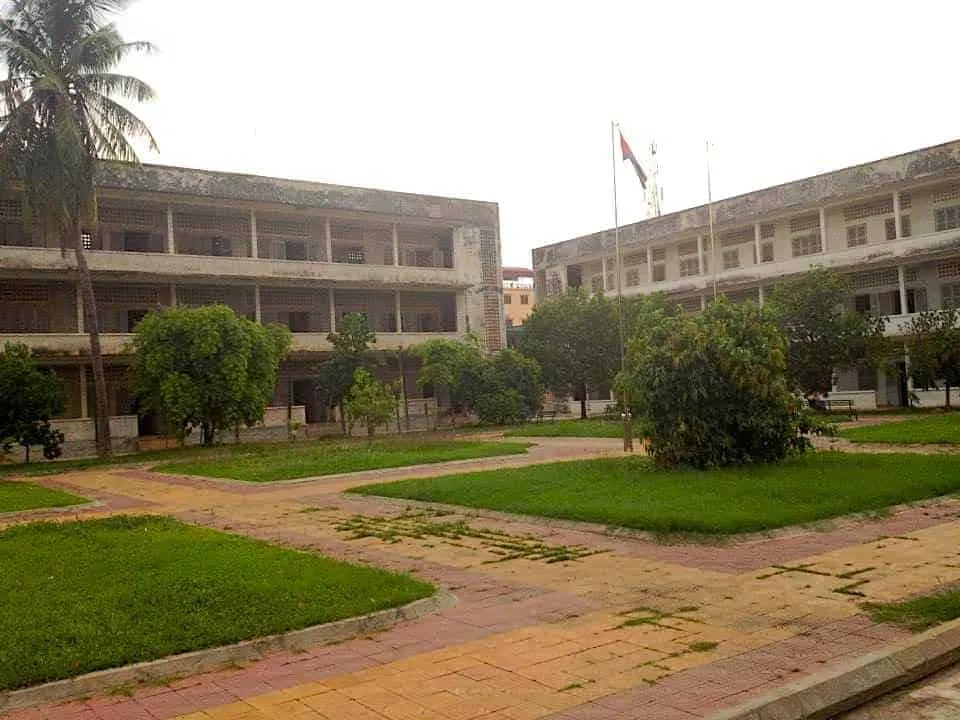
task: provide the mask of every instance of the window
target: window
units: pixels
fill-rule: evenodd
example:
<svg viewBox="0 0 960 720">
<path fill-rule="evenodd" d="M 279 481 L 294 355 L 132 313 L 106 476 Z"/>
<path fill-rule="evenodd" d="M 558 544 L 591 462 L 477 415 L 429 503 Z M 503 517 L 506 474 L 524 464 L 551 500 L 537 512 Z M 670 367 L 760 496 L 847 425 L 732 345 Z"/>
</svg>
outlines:
<svg viewBox="0 0 960 720">
<path fill-rule="evenodd" d="M 912 234 L 911 220 L 910 215 L 901 215 L 901 237 L 905 238 L 911 236 Z"/>
<path fill-rule="evenodd" d="M 865 223 L 855 225 L 847 226 L 847 247 L 850 248 L 861 246 L 867 244 L 867 227 Z"/>
<path fill-rule="evenodd" d="M 960 283 L 941 285 L 941 307 L 944 309 L 955 309 L 960 308 Z"/>
<path fill-rule="evenodd" d="M 211 255 L 219 257 L 228 257 L 232 255 L 232 244 L 230 239 L 217 237 L 211 240 Z"/>
<path fill-rule="evenodd" d="M 134 332 L 137 324 L 147 315 L 148 311 L 140 309 L 141 310 L 131 310 L 127 311 L 127 332 L 130 333 Z"/>
<path fill-rule="evenodd" d="M 653 268 L 653 282 L 662 282 L 666 280 L 666 268 L 664 264 L 654 264 L 652 270 Z"/>
<path fill-rule="evenodd" d="M 81 234 L 82 245 L 84 250 L 88 251 L 92 249 L 93 245 L 93 239 L 92 234 L 88 231 L 83 231 Z"/>
<path fill-rule="evenodd" d="M 661 247 L 659 248 L 654 248 L 651 252 L 653 262 L 664 262 L 666 259 L 666 248 Z"/>
<path fill-rule="evenodd" d="M 804 256 L 819 253 L 823 250 L 819 231 L 807 235 L 795 236 L 792 239 L 792 253 L 794 257 Z"/>
<path fill-rule="evenodd" d="M 289 260 L 302 261 L 307 260 L 306 244 L 304 242 L 296 241 L 285 241 L 285 259 Z"/>
<path fill-rule="evenodd" d="M 891 241 L 896 239 L 896 227 L 894 218 L 887 218 L 885 221 L 885 235 L 887 240 Z M 901 223 L 901 238 L 911 237 L 911 223 L 909 215 L 902 215 L 900 219 Z"/>
<path fill-rule="evenodd" d="M 591 292 L 594 294 L 602 293 L 604 289 L 603 284 L 603 275 L 596 275 L 591 278 Z"/>
<path fill-rule="evenodd" d="M 868 294 L 864 294 L 860 295 L 856 295 L 854 299 L 854 308 L 857 313 L 869 313 L 871 310 L 871 296 Z"/>
<path fill-rule="evenodd" d="M 774 262 L 774 246 L 773 242 L 766 242 L 761 244 L 761 263 Z"/>
<path fill-rule="evenodd" d="M 679 273 L 680 277 L 686 277 L 698 275 L 700 271 L 699 268 L 699 258 L 695 256 L 690 257 L 681 257 L 679 261 Z M 654 266 L 655 276 L 658 267 L 663 268 L 664 266 Z"/>
<path fill-rule="evenodd" d="M 350 264 L 365 264 L 365 249 L 361 246 L 355 246 L 346 249 L 346 250 L 343 254 L 341 262 L 344 262 Z"/>
<path fill-rule="evenodd" d="M 503 302 L 506 306 L 512 304 L 512 296 L 508 294 L 505 294 L 503 298 Z"/>
<path fill-rule="evenodd" d="M 685 255 L 694 255 L 698 253 L 698 244 L 696 240 L 692 240 L 678 244 L 678 254 L 682 256 Z"/>
<path fill-rule="evenodd" d="M 775 236 L 776 229 L 775 224 L 771 223 L 766 224 L 760 224 L 760 233 L 761 239 L 769 239 Z"/>
<path fill-rule="evenodd" d="M 132 252 L 148 252 L 150 244 L 151 237 L 149 233 L 141 232 L 124 232 L 123 238 L 125 251 Z"/>
<path fill-rule="evenodd" d="M 529 295 L 525 294 L 521 294 L 523 295 L 520 295 L 520 304 L 523 305 L 529 305 Z"/>
<path fill-rule="evenodd" d="M 626 270 L 625 281 L 626 287 L 634 287 L 640 285 L 640 273 L 638 269 L 634 268 L 630 268 Z"/>
<path fill-rule="evenodd" d="M 291 332 L 309 332 L 309 325 L 310 313 L 301 311 L 299 312 L 288 312 L 288 327 Z"/>
<path fill-rule="evenodd" d="M 935 212 L 935 231 L 939 232 L 949 230 L 960 228 L 960 205 L 936 209 Z"/>
<path fill-rule="evenodd" d="M 896 233 L 895 218 L 887 218 L 885 221 L 885 237 L 887 241 L 891 241 L 896 239 Z M 848 236 L 849 232 L 850 228 L 848 228 Z"/>
<path fill-rule="evenodd" d="M 926 288 L 921 288 L 913 289 L 907 289 L 907 313 L 914 313 L 925 312 L 928 310 Z"/>
<path fill-rule="evenodd" d="M 740 267 L 739 249 L 734 249 L 723 251 L 723 270 L 729 270 Z"/>
</svg>

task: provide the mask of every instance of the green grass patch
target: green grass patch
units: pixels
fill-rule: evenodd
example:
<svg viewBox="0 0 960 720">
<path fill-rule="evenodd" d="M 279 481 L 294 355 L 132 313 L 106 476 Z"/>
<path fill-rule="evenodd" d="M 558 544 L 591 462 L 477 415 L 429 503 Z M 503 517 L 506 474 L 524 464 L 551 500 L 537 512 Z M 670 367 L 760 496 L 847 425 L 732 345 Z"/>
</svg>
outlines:
<svg viewBox="0 0 960 720">
<path fill-rule="evenodd" d="M 508 436 L 523 437 L 580 437 L 623 438 L 623 426 L 619 421 L 593 418 L 584 420 L 578 419 L 568 419 L 552 421 L 548 420 L 536 423 L 528 423 L 513 429 L 504 434 Z"/>
<path fill-rule="evenodd" d="M 59 507 L 76 505 L 88 502 L 85 498 L 79 497 L 60 490 L 52 489 L 33 484 L 0 480 L 0 513 L 16 512 L 34 509 Z"/>
<path fill-rule="evenodd" d="M 922 416 L 899 421 L 851 428 L 840 432 L 841 436 L 853 442 L 864 443 L 919 444 L 960 444 L 960 413 L 949 412 Z"/>
<path fill-rule="evenodd" d="M 372 443 L 350 440 L 337 442 L 270 444 L 239 446 L 225 446 L 208 455 L 158 464 L 154 469 L 160 472 L 262 482 L 371 470 L 522 453 L 530 446 L 526 443 L 507 442 L 432 440 L 427 441 L 379 440 Z"/>
<path fill-rule="evenodd" d="M 407 576 L 341 562 L 163 518 L 119 516 L 95 521 L 19 525 L 0 534 L 0 629 L 0 691 L 23 687 L 104 669 L 315 625 L 401 605 L 432 594 L 433 587 Z"/>
<path fill-rule="evenodd" d="M 811 453 L 777 464 L 707 471 L 681 470 L 659 471 L 645 458 L 612 458 L 558 463 L 362 486 L 349 490 L 356 493 L 428 501 L 633 528 L 660 533 L 723 535 L 760 531 L 830 518 L 948 494 L 960 490 L 960 455 L 930 455 Z"/>
<path fill-rule="evenodd" d="M 887 603 L 864 603 L 863 607 L 875 622 L 881 622 L 895 624 L 915 632 L 919 632 L 934 626 L 960 617 L 960 589 L 953 589 L 901 602 Z"/>
</svg>

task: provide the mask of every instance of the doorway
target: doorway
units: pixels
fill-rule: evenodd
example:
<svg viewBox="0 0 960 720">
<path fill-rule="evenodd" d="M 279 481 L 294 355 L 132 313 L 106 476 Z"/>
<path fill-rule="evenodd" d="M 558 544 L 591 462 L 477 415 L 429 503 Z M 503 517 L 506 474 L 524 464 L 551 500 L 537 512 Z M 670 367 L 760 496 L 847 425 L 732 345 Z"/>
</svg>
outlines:
<svg viewBox="0 0 960 720">
<path fill-rule="evenodd" d="M 324 413 L 315 388 L 314 380 L 308 379 L 299 379 L 292 382 L 291 386 L 292 394 L 291 401 L 293 405 L 303 405 L 305 408 L 305 418 L 307 423 L 313 423 L 322 422 Z"/>
</svg>

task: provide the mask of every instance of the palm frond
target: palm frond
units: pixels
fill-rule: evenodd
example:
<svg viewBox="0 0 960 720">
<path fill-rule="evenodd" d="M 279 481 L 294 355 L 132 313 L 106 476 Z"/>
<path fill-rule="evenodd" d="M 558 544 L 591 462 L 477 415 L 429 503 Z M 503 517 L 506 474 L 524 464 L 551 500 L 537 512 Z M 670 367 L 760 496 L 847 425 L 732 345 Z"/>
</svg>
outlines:
<svg viewBox="0 0 960 720">
<path fill-rule="evenodd" d="M 138 102 L 145 102 L 155 99 L 155 93 L 152 87 L 137 78 L 127 75 L 108 73 L 99 73 L 83 76 L 79 81 L 86 91 L 107 96 L 117 96 Z"/>
<path fill-rule="evenodd" d="M 159 149 L 154 137 L 146 124 L 132 112 L 112 99 L 103 95 L 91 94 L 86 99 L 89 107 L 97 113 L 106 125 L 103 129 L 105 134 L 117 140 L 122 136 L 129 147 L 126 137 L 141 137 L 147 140 L 150 149 L 155 151 Z M 101 159 L 114 160 L 126 159 L 121 156 L 126 153 L 120 152 L 121 144 L 117 141 L 113 148 L 106 148 L 103 154 L 98 155 Z M 133 154 L 131 160 L 136 161 L 136 154 L 130 147 Z"/>
</svg>

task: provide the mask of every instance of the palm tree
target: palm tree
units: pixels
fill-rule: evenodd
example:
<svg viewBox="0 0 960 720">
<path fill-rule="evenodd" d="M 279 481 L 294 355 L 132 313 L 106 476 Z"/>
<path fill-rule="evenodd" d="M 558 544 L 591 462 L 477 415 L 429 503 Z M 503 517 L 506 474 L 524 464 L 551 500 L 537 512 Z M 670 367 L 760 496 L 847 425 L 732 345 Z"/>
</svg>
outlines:
<svg viewBox="0 0 960 720">
<path fill-rule="evenodd" d="M 0 81 L 0 180 L 22 182 L 25 213 L 42 239 L 58 237 L 61 251 L 74 250 L 93 370 L 96 406 L 95 417 L 98 455 L 111 453 L 106 390 L 95 298 L 83 241 L 85 233 L 93 231 L 97 224 L 95 174 L 98 160 L 139 162 L 129 138 L 144 137 L 152 150 L 157 146 L 147 126 L 114 98 L 144 102 L 154 97 L 151 87 L 136 78 L 111 72 L 130 53 L 152 51 L 150 43 L 125 42 L 109 18 L 127 7 L 130 0 L 10 0 L 0 19 L 0 57 L 6 63 L 7 77 Z"/>
</svg>

